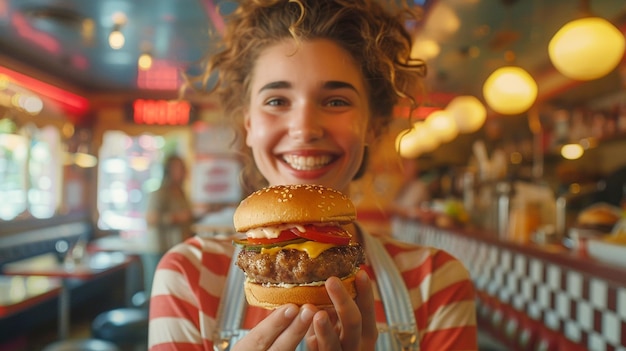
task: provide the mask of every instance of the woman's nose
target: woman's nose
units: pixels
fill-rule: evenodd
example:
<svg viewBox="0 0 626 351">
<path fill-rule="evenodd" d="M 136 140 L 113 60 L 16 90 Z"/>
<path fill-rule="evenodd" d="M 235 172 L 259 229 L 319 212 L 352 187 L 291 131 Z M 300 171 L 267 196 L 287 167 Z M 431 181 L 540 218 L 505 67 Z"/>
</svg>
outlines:
<svg viewBox="0 0 626 351">
<path fill-rule="evenodd" d="M 313 106 L 303 106 L 302 107 L 294 111 L 294 115 L 290 119 L 289 136 L 297 140 L 306 142 L 322 138 L 324 134 L 324 130 L 319 115 Z"/>
</svg>

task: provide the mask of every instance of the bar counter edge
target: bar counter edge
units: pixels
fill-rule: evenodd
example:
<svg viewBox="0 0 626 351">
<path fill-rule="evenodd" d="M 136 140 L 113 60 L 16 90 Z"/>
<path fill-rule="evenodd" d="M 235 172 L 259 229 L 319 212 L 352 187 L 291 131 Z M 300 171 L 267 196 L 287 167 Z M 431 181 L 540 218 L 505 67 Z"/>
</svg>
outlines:
<svg viewBox="0 0 626 351">
<path fill-rule="evenodd" d="M 392 235 L 397 239 L 442 249 L 463 262 L 469 272 L 477 290 L 477 313 L 480 327 L 487 327 L 500 340 L 507 343 L 511 349 L 580 350 L 626 350 L 626 268 L 596 260 L 568 250 L 557 250 L 552 246 L 524 244 L 501 240 L 493 233 L 479 229 L 455 228 L 441 228 L 409 218 L 393 217 L 392 222 Z"/>
</svg>

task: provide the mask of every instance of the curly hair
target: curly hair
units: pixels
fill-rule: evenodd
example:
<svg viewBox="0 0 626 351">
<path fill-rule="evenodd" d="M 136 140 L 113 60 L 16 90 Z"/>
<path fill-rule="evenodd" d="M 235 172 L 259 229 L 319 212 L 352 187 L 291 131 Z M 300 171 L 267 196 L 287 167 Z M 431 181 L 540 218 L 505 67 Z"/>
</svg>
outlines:
<svg viewBox="0 0 626 351">
<path fill-rule="evenodd" d="M 272 45 L 291 38 L 297 43 L 318 39 L 331 40 L 349 53 L 354 59 L 364 77 L 371 113 L 368 125 L 374 136 L 383 135 L 393 118 L 393 107 L 402 100 L 408 100 L 412 108 L 417 107 L 416 98 L 422 91 L 422 79 L 426 73 L 425 61 L 411 57 L 412 37 L 404 26 L 407 21 L 419 21 L 419 12 L 405 3 L 384 6 L 375 0 L 240 0 L 236 9 L 225 17 L 226 27 L 216 52 L 207 57 L 203 74 L 188 81 L 188 87 L 201 87 L 201 91 L 215 96 L 221 105 L 225 120 L 234 124 L 239 131 L 237 139 L 244 134 L 241 121 L 250 97 L 250 82 L 255 64 L 262 51 Z M 263 185 L 264 180 L 251 162 L 247 162 L 251 168 L 243 168 L 241 184 L 250 192 Z M 243 155 L 247 160 L 251 155 Z"/>
<path fill-rule="evenodd" d="M 290 37 L 297 42 L 318 39 L 328 39 L 336 43 L 353 56 L 364 76 L 371 106 L 372 118 L 369 125 L 379 136 L 391 120 L 394 105 L 402 99 L 408 99 L 415 108 L 415 98 L 421 91 L 421 82 L 426 73 L 426 64 L 421 60 L 410 57 L 412 38 L 404 26 L 405 20 L 417 18 L 418 14 L 406 4 L 393 6 L 396 10 L 394 15 L 375 0 L 240 0 L 236 10 L 226 16 L 226 29 L 217 53 L 209 57 L 203 74 L 199 78 L 204 89 L 217 96 L 227 117 L 240 118 L 249 98 L 249 85 L 255 63 L 261 52 L 269 46 Z"/>
</svg>

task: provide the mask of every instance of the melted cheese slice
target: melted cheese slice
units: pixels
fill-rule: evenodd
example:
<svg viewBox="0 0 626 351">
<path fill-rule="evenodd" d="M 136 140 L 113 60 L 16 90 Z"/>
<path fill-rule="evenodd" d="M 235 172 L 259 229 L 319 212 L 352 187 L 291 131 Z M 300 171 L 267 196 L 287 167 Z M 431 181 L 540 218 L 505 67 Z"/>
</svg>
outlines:
<svg viewBox="0 0 626 351">
<path fill-rule="evenodd" d="M 275 254 L 279 251 L 283 249 L 294 249 L 306 252 L 311 258 L 315 258 L 320 255 L 324 251 L 333 247 L 337 246 L 337 245 L 326 243 L 322 243 L 311 241 L 307 241 L 302 243 L 298 243 L 282 246 L 270 248 L 262 248 L 261 253 L 271 254 Z"/>
</svg>

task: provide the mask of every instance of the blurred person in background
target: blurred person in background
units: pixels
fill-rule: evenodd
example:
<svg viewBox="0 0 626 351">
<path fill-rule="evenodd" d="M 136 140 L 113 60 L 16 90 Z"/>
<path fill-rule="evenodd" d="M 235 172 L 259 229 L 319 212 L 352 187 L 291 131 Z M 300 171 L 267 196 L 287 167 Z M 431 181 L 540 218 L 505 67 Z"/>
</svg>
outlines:
<svg viewBox="0 0 626 351">
<path fill-rule="evenodd" d="M 143 255 L 142 259 L 144 267 L 144 287 L 147 294 L 151 291 L 152 279 L 158 263 L 164 253 L 173 246 L 182 242 L 193 235 L 191 228 L 194 218 L 191 204 L 184 190 L 183 186 L 188 174 L 184 160 L 179 155 L 170 155 L 165 159 L 163 167 L 163 177 L 160 187 L 149 195 L 148 206 L 146 213 L 148 252 Z"/>
</svg>

